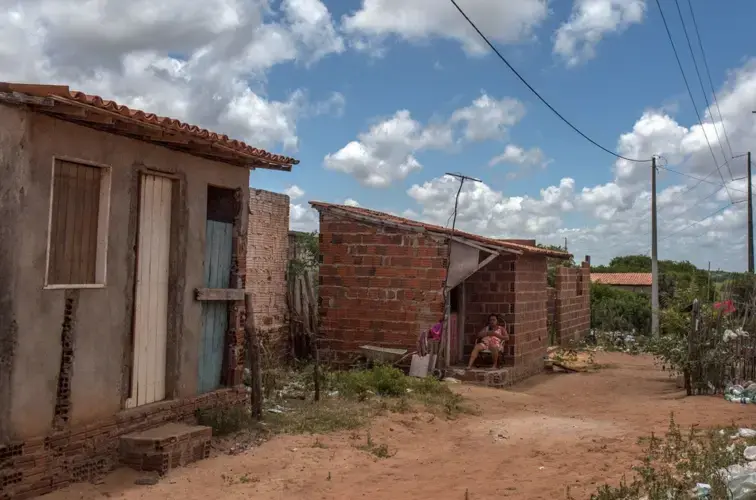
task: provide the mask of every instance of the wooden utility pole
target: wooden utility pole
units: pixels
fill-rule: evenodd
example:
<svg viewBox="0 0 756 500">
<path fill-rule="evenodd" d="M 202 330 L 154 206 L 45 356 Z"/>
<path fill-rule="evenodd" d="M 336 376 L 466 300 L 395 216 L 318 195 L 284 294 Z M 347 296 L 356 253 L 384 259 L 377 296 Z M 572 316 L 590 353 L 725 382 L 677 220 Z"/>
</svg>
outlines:
<svg viewBox="0 0 756 500">
<path fill-rule="evenodd" d="M 752 274 L 754 273 L 754 258 L 753 235 L 753 216 L 752 193 L 752 179 L 751 154 L 749 150 L 747 154 L 747 201 L 748 213 L 747 218 L 748 230 L 748 240 L 747 244 L 748 258 L 748 272 Z"/>
<path fill-rule="evenodd" d="M 657 212 L 656 165 L 656 156 L 652 157 L 652 166 L 651 170 L 652 180 L 651 204 L 652 246 L 651 250 L 652 264 L 652 336 L 659 337 L 659 287 L 658 264 L 657 233 Z"/>
<path fill-rule="evenodd" d="M 448 251 L 443 291 L 445 295 L 444 314 L 444 319 L 442 327 L 442 348 L 444 352 L 444 365 L 447 369 L 450 365 L 450 340 L 449 323 L 448 319 L 450 314 L 450 296 L 451 290 L 447 289 L 447 283 L 451 258 L 452 247 L 455 230 L 459 199 L 464 182 L 468 180 L 475 182 L 482 182 L 482 180 L 457 173 L 447 173 L 445 174 L 461 180 L 455 199 L 452 223 L 451 232 L 448 242 Z"/>
</svg>

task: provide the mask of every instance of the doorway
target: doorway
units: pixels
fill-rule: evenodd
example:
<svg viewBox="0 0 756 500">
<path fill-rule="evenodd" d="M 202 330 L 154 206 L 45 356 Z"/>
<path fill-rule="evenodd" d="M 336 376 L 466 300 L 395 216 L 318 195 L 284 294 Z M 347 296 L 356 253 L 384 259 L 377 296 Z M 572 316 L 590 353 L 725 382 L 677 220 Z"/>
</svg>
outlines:
<svg viewBox="0 0 756 500">
<path fill-rule="evenodd" d="M 230 284 L 233 250 L 234 219 L 236 214 L 236 204 L 233 190 L 208 185 L 207 198 L 207 211 L 204 274 L 205 287 L 212 289 L 228 289 Z M 202 305 L 202 327 L 199 352 L 198 390 L 200 394 L 215 390 L 221 387 L 225 347 L 229 321 L 229 303 L 225 301 L 205 301 Z"/>
<path fill-rule="evenodd" d="M 131 377 L 130 398 L 125 402 L 128 408 L 165 400 L 168 315 L 169 276 L 169 262 L 171 239 L 171 213 L 174 179 L 158 175 L 143 174 L 140 178 L 140 192 L 137 238 L 135 290 L 133 339 L 133 358 Z"/>
</svg>

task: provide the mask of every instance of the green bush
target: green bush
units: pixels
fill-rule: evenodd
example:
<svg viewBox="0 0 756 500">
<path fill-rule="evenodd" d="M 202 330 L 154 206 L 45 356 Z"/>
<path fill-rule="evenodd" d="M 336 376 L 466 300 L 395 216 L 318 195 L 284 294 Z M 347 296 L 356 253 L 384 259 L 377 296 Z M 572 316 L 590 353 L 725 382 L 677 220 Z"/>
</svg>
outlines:
<svg viewBox="0 0 756 500">
<path fill-rule="evenodd" d="M 337 372 L 332 374 L 331 386 L 346 397 L 364 398 L 371 394 L 382 396 L 400 396 L 406 393 L 409 386 L 409 380 L 401 370 L 385 365 L 378 365 L 369 370 L 356 370 L 344 372 Z"/>
<path fill-rule="evenodd" d="M 606 331 L 613 331 L 617 330 L 626 331 L 634 330 L 639 334 L 644 335 L 650 333 L 651 319 L 651 311 L 650 298 L 645 295 L 630 291 L 614 288 L 610 286 L 597 283 L 592 283 L 591 288 L 591 328 Z"/>
</svg>

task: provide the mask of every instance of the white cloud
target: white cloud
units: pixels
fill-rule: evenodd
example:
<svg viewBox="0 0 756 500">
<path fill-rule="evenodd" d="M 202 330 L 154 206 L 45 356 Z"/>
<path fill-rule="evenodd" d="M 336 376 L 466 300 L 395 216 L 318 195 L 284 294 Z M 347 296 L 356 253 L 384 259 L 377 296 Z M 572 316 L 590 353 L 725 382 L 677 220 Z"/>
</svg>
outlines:
<svg viewBox="0 0 756 500">
<path fill-rule="evenodd" d="M 421 169 L 421 165 L 414 155 L 418 151 L 430 149 L 439 149 L 449 146 L 452 142 L 451 130 L 446 125 L 430 125 L 424 126 L 412 118 L 408 110 L 396 111 L 394 116 L 371 127 L 368 132 L 360 134 L 357 141 L 352 141 L 335 153 L 329 154 L 324 158 L 324 164 L 327 169 L 338 171 L 352 175 L 364 185 L 374 187 L 386 187 L 395 181 L 405 179 L 411 172 Z"/>
<path fill-rule="evenodd" d="M 525 108 L 520 102 L 512 98 L 494 99 L 484 93 L 470 105 L 454 111 L 446 122 L 435 122 L 424 125 L 413 118 L 408 110 L 397 111 L 392 117 L 375 124 L 366 132 L 359 134 L 357 140 L 352 141 L 336 152 L 326 155 L 323 165 L 328 169 L 349 174 L 366 186 L 384 188 L 407 177 L 411 173 L 423 168 L 416 156 L 421 151 L 445 149 L 453 145 L 455 129 L 461 127 L 462 133 L 461 140 L 480 141 L 505 137 L 509 128 L 515 124 L 524 116 Z"/>
<path fill-rule="evenodd" d="M 290 230 L 309 232 L 317 231 L 319 227 L 319 215 L 317 211 L 312 208 L 309 204 L 290 204 Z"/>
<path fill-rule="evenodd" d="M 739 203 L 746 198 L 745 157 L 730 161 L 734 181 L 726 168 L 722 168 L 729 192 L 736 204 L 728 207 L 730 198 L 721 183 L 700 125 L 684 126 L 666 111 L 648 110 L 640 116 L 629 132 L 621 135 L 616 146 L 619 153 L 632 158 L 649 158 L 654 154 L 661 154 L 658 197 L 659 251 L 662 259 L 689 260 L 704 267 L 710 259 L 714 268 L 742 270 L 745 265 L 746 203 Z M 567 237 L 569 249 L 580 257 L 588 254 L 598 263 L 606 262 L 614 256 L 650 252 L 650 163 L 635 163 L 620 159 L 613 164 L 613 179 L 602 184 L 577 187 L 572 179 L 563 179 L 560 184 L 541 190 L 540 197 L 509 196 L 484 183 L 466 183 L 460 197 L 460 212 L 456 224 L 462 229 L 495 237 L 531 237 L 547 243 L 562 244 Z M 707 116 L 704 125 L 717 157 L 722 157 L 714 131 L 716 127 L 723 142 L 725 128 L 735 155 L 747 150 L 756 131 L 756 123 L 751 112 L 756 98 L 756 58 L 732 72 L 717 96 L 723 115 Z M 450 177 L 441 177 L 412 187 L 407 194 L 417 203 L 416 217 L 444 225 L 450 216 L 458 181 Z M 524 149 L 511 144 L 495 162 L 526 163 L 536 161 L 537 155 L 527 155 Z M 671 168 L 686 175 L 679 175 L 664 168 Z"/>
<path fill-rule="evenodd" d="M 502 163 L 516 165 L 519 169 L 511 171 L 507 174 L 507 178 L 512 179 L 525 174 L 531 169 L 536 168 L 544 169 L 552 161 L 547 159 L 543 151 L 537 147 L 531 148 L 527 150 L 514 144 L 508 144 L 502 154 L 492 158 L 489 162 L 489 166 L 494 166 Z"/>
<path fill-rule="evenodd" d="M 68 84 L 71 88 L 113 99 L 126 105 L 177 118 L 222 132 L 261 147 L 295 150 L 298 144 L 297 119 L 318 107 L 318 103 L 308 104 L 304 90 L 296 90 L 282 100 L 271 99 L 264 93 L 267 70 L 280 63 L 311 64 L 330 54 L 343 52 L 344 46 L 327 10 L 320 0 L 283 0 L 280 13 L 272 11 L 265 0 L 210 0 L 203 2 L 181 2 L 170 0 L 157 4 L 143 0 L 120 2 L 113 0 L 75 2 L 71 0 L 29 0 L 13 3 L 0 12 L 0 80 Z"/>
<path fill-rule="evenodd" d="M 567 66 L 575 66 L 596 56 L 596 47 L 606 35 L 621 33 L 634 24 L 641 23 L 644 17 L 646 6 L 645 0 L 575 0 L 570 18 L 558 28 L 555 35 L 553 51 L 557 56 L 564 60 Z"/>
<path fill-rule="evenodd" d="M 450 2 L 431 0 L 363 0 L 360 9 L 342 19 L 343 30 L 352 36 L 354 47 L 382 54 L 385 39 L 392 36 L 411 42 L 419 42 L 434 38 L 450 39 L 460 43 L 466 52 L 476 55 L 484 54 L 488 50 L 474 31 Z M 549 12 L 547 0 L 492 1 L 488 0 L 466 0 L 459 3 L 467 14 L 490 39 L 502 43 L 515 43 L 531 38 L 535 28 L 545 20 Z"/>
<path fill-rule="evenodd" d="M 351 198 L 347 198 L 343 203 L 345 205 L 353 207 L 360 207 L 360 203 L 355 200 Z"/>
<path fill-rule="evenodd" d="M 292 185 L 284 190 L 284 194 L 288 195 L 292 201 L 302 197 L 306 192 L 296 185 Z"/>
<path fill-rule="evenodd" d="M 460 123 L 464 124 L 464 138 L 469 141 L 481 141 L 506 137 L 507 131 L 525 116 L 525 106 L 517 100 L 512 98 L 494 99 L 484 94 L 473 101 L 471 105 L 457 110 L 453 113 L 450 121 L 454 124 Z"/>
<path fill-rule="evenodd" d="M 558 186 L 551 186 L 541 190 L 540 198 L 517 196 L 508 197 L 482 182 L 468 182 L 464 184 L 459 199 L 457 222 L 458 227 L 472 232 L 497 237 L 514 237 L 548 233 L 556 230 L 561 225 L 561 215 L 574 209 L 572 202 L 575 181 L 570 178 L 563 178 Z M 441 225 L 446 225 L 454 205 L 455 198 L 460 182 L 452 176 L 445 175 L 422 184 L 415 184 L 408 191 L 408 195 L 420 205 L 420 217 L 424 220 Z"/>
</svg>

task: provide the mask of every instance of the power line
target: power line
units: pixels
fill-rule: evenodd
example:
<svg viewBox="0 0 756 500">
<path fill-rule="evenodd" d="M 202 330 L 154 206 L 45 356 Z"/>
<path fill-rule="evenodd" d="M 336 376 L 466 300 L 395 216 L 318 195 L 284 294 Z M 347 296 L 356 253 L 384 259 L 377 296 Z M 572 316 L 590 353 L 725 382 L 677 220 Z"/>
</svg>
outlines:
<svg viewBox="0 0 756 500">
<path fill-rule="evenodd" d="M 703 122 L 694 98 L 678 53 L 675 45 L 665 16 L 659 0 L 655 0 L 657 5 L 670 43 L 688 93 L 692 103 L 700 125 L 715 164 L 716 166 L 718 164 L 704 127 Z M 731 195 L 727 189 L 726 182 L 719 168 L 716 170 L 718 172 L 730 200 L 732 202 Z"/>
<path fill-rule="evenodd" d="M 700 177 L 685 173 L 678 170 L 667 167 L 658 166 L 658 168 L 698 181 L 698 182 L 689 189 L 680 194 L 690 191 L 702 183 L 706 183 L 726 189 L 743 193 L 747 192 L 746 191 L 729 186 L 728 187 L 726 183 L 724 184 L 706 180 L 718 170 L 716 169 L 711 172 L 704 177 Z M 725 164 L 721 164 L 718 168 L 722 169 L 721 168 Z"/>
<path fill-rule="evenodd" d="M 735 204 L 731 203 L 726 205 L 711 213 L 703 218 L 692 223 L 666 236 L 659 241 L 662 241 L 668 239 L 677 234 L 703 222 L 715 216 L 729 208 Z"/>
<path fill-rule="evenodd" d="M 559 112 L 529 84 L 492 43 L 482 32 L 458 4 L 455 0 L 450 0 L 453 5 L 490 48 L 498 57 L 519 79 L 530 91 L 558 117 L 571 128 L 581 136 L 595 146 L 607 153 L 617 158 L 636 163 L 650 163 L 652 159 L 634 159 L 619 154 L 603 146 L 588 136 L 574 125 Z"/>
<path fill-rule="evenodd" d="M 700 50 L 701 50 L 702 58 L 704 65 L 712 91 L 714 100 L 720 119 L 720 120 L 730 154 L 732 160 L 734 159 L 733 150 L 732 150 L 728 135 L 726 131 L 724 120 L 719 105 L 716 93 L 703 46 L 702 40 L 692 5 L 691 0 L 688 0 L 688 4 L 697 38 Z"/>
<path fill-rule="evenodd" d="M 705 89 L 693 48 L 681 10 L 679 0 L 675 0 L 676 6 L 683 30 L 691 56 L 696 73 L 706 104 L 706 110 L 712 119 L 712 124 L 714 127 L 715 134 L 729 173 L 732 181 L 733 177 L 732 171 L 730 168 L 724 148 L 711 112 L 711 108 L 707 93 Z"/>
</svg>

